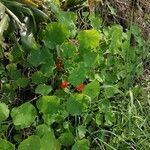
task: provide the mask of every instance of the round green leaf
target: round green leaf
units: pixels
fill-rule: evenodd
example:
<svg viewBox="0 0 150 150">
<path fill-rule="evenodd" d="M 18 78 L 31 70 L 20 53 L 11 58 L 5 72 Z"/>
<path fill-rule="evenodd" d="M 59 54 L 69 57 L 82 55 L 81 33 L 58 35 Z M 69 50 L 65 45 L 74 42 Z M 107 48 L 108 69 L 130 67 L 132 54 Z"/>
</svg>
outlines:
<svg viewBox="0 0 150 150">
<path fill-rule="evenodd" d="M 40 70 L 44 76 L 46 79 L 46 77 L 49 78 L 53 75 L 53 71 L 55 67 L 54 66 L 54 62 L 53 65 L 49 63 L 41 65 Z"/>
<path fill-rule="evenodd" d="M 86 52 L 84 55 L 84 61 L 85 67 L 93 67 L 93 65 L 95 65 L 98 60 L 99 56 L 98 58 L 99 55 L 97 53 L 93 52 Z"/>
<path fill-rule="evenodd" d="M 66 40 L 68 36 L 68 32 L 66 26 L 63 24 L 56 22 L 51 22 L 53 23 L 49 23 L 46 28 L 44 32 L 43 33 L 43 40 L 46 46 L 46 47 L 50 48 L 54 48 L 56 46 L 61 44 Z"/>
<path fill-rule="evenodd" d="M 5 103 L 1 103 L 0 101 L 0 122 L 6 120 L 7 119 L 9 115 L 9 111 L 8 107 Z"/>
<path fill-rule="evenodd" d="M 18 128 L 22 128 L 20 129 L 24 128 L 29 127 L 34 121 L 36 117 L 36 111 L 35 107 L 31 104 L 27 102 L 28 103 L 25 103 L 18 107 L 12 109 L 11 116 L 13 120 L 14 125 Z"/>
<path fill-rule="evenodd" d="M 18 44 L 19 45 L 15 45 L 8 55 L 9 55 L 9 60 L 12 62 L 17 62 L 18 60 L 18 62 L 23 59 L 22 58 L 23 53 L 20 45 Z"/>
<path fill-rule="evenodd" d="M 44 48 L 39 48 L 41 49 L 33 49 L 29 55 L 28 56 L 28 62 L 34 66 L 38 66 L 42 64 L 45 64 L 49 62 L 49 58 L 51 57 L 51 54 L 50 54 L 48 49 Z"/>
<path fill-rule="evenodd" d="M 73 133 L 68 132 L 66 133 L 62 133 L 58 140 L 59 140 L 61 144 L 65 146 L 69 146 L 73 144 L 74 142 L 74 138 L 72 134 Z"/>
<path fill-rule="evenodd" d="M 95 48 L 99 46 L 100 36 L 98 32 L 99 31 L 97 31 L 93 29 L 89 30 L 85 30 L 81 31 L 80 32 L 78 36 L 80 43 L 80 48 L 82 49 L 86 49 L 91 48 L 91 49 Z"/>
<path fill-rule="evenodd" d="M 40 125 L 39 125 L 36 130 L 36 135 L 40 137 L 42 145 L 41 143 L 41 150 L 60 150 L 60 145 L 56 139 L 53 132 L 49 127 L 44 124 Z"/>
<path fill-rule="evenodd" d="M 35 135 L 33 135 L 29 137 L 23 141 L 22 141 L 18 147 L 18 150 L 41 150 L 40 145 L 41 147 L 41 143 L 39 142 L 41 142 L 39 137 Z"/>
<path fill-rule="evenodd" d="M 41 112 L 45 114 L 53 114 L 57 112 L 58 112 L 58 111 L 60 107 L 60 99 L 58 97 L 54 96 L 44 96 L 40 98 L 37 102 L 37 106 L 40 111 Z"/>
<path fill-rule="evenodd" d="M 45 56 L 43 55 L 43 51 L 39 49 L 35 50 L 34 51 L 34 48 L 28 56 L 28 62 L 34 66 L 39 66 L 40 64 L 44 64 L 45 62 Z"/>
<path fill-rule="evenodd" d="M 91 98 L 95 98 L 99 95 L 100 91 L 100 85 L 98 81 L 96 80 L 93 81 L 85 86 L 84 92 L 83 93 L 91 97 Z"/>
<path fill-rule="evenodd" d="M 64 11 L 60 11 L 62 12 L 57 13 L 56 17 L 57 17 L 60 23 L 64 23 L 66 26 L 68 30 L 68 32 L 70 32 L 71 37 L 74 37 L 76 33 L 77 29 L 76 31 L 76 24 L 75 26 L 76 22 L 76 13 L 69 11 L 70 12 Z"/>
<path fill-rule="evenodd" d="M 15 80 L 21 77 L 21 71 L 17 69 L 17 64 L 13 63 L 11 63 L 6 66 L 6 67 L 8 71 L 9 76 L 13 79 Z"/>
<path fill-rule="evenodd" d="M 59 48 L 61 49 L 61 54 L 62 58 L 67 58 L 65 59 L 70 58 L 74 57 L 74 55 L 77 50 L 76 51 L 76 46 L 74 44 L 70 43 L 66 43 L 62 44 L 63 45 Z"/>
<path fill-rule="evenodd" d="M 44 96 L 44 95 L 48 95 L 52 90 L 52 87 L 44 84 L 41 84 L 37 86 L 35 90 L 35 94 L 36 93 L 40 94 Z"/>
<path fill-rule="evenodd" d="M 0 138 L 0 150 L 15 150 L 15 146 L 11 143 L 10 142 Z"/>
<path fill-rule="evenodd" d="M 79 84 L 83 83 L 86 78 L 86 72 L 84 67 L 82 63 L 80 63 L 78 68 L 76 68 L 70 73 L 72 74 L 70 74 L 68 79 L 70 83 L 74 86 L 78 86 Z"/>
<path fill-rule="evenodd" d="M 34 73 L 31 78 L 32 78 L 33 83 L 37 84 L 41 84 L 46 82 L 47 81 L 47 77 L 40 71 L 38 71 Z"/>
<path fill-rule="evenodd" d="M 83 107 L 81 103 L 80 103 L 76 100 L 74 100 L 76 99 L 72 97 L 67 101 L 66 105 L 68 113 L 70 113 L 72 115 L 80 115 L 82 112 Z"/>
<path fill-rule="evenodd" d="M 29 83 L 28 78 L 24 77 L 23 77 L 21 78 L 20 78 L 16 81 L 17 85 L 21 88 L 23 88 L 27 87 L 28 83 Z"/>
</svg>

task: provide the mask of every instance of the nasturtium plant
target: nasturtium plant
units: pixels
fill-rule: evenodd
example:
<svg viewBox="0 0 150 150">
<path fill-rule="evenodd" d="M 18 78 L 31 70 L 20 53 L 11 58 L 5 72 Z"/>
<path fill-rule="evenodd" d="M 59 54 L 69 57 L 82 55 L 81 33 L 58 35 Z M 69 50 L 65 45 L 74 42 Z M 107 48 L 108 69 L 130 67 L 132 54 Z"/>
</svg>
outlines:
<svg viewBox="0 0 150 150">
<path fill-rule="evenodd" d="M 40 48 L 36 49 L 32 49 L 29 55 L 28 54 L 28 58 L 27 58 L 29 63 L 36 67 L 37 66 L 41 65 L 42 64 L 46 64 L 48 61 L 51 54 L 50 53 L 48 50 L 49 49 L 43 48 Z"/>
<path fill-rule="evenodd" d="M 66 104 L 66 108 L 68 113 L 74 116 L 79 115 L 81 115 L 83 111 L 84 112 L 85 112 L 89 103 L 89 99 L 83 94 L 75 94 L 71 96 L 70 97 L 67 101 Z"/>
<path fill-rule="evenodd" d="M 60 48 L 61 52 L 60 50 L 61 54 L 60 52 L 62 58 L 65 59 L 73 58 L 75 55 L 77 51 L 77 46 L 76 48 L 75 44 L 70 43 L 66 42 L 67 43 L 63 43 Z"/>
<path fill-rule="evenodd" d="M 60 85 L 61 90 L 62 89 L 66 89 L 68 86 L 68 82 L 65 80 L 63 80 Z"/>
<path fill-rule="evenodd" d="M 15 150 L 15 146 L 13 144 L 6 140 L 0 138 L 0 150 Z"/>
<path fill-rule="evenodd" d="M 44 150 L 50 149 L 53 150 L 60 150 L 60 146 L 61 147 L 59 142 L 58 141 L 55 137 L 54 133 L 53 133 L 52 129 L 50 129 L 47 125 L 43 124 L 38 126 L 37 125 L 36 131 L 36 135 L 40 138 L 41 144 L 41 149 Z"/>
<path fill-rule="evenodd" d="M 38 85 L 41 84 L 47 83 L 46 82 L 48 79 L 49 78 L 45 75 L 44 74 L 42 71 L 38 71 L 34 73 L 33 73 L 31 78 L 33 83 Z"/>
<path fill-rule="evenodd" d="M 53 5 L 54 4 L 51 4 L 51 8 L 53 13 L 55 13 L 55 15 L 58 21 L 66 26 L 71 37 L 74 37 L 77 31 L 76 28 L 76 22 L 77 18 L 76 13 L 72 12 L 69 12 L 63 11 L 59 8 L 58 7 Z"/>
<path fill-rule="evenodd" d="M 11 63 L 6 66 L 6 67 L 8 71 L 8 75 L 13 79 L 16 80 L 21 77 L 21 72 L 18 68 L 17 70 L 17 64 L 13 63 Z"/>
<path fill-rule="evenodd" d="M 35 119 L 37 115 L 35 107 L 31 104 L 31 103 L 27 102 L 18 107 L 13 108 L 11 112 L 11 116 L 13 120 L 13 122 L 17 129 L 21 129 L 29 127 L 35 120 Z"/>
<path fill-rule="evenodd" d="M 40 94 L 44 96 L 45 94 L 45 96 L 49 94 L 52 90 L 52 87 L 48 85 L 42 84 L 41 84 L 37 86 L 35 90 L 35 93 Z"/>
<path fill-rule="evenodd" d="M 71 132 L 65 132 L 67 133 L 62 133 L 58 139 L 62 145 L 67 146 L 69 146 L 73 144 L 74 142 L 74 137 Z"/>
<path fill-rule="evenodd" d="M 59 22 L 65 24 L 65 25 L 70 33 L 69 33 L 71 37 L 74 37 L 75 36 L 77 31 L 76 30 L 76 24 L 75 26 L 76 20 L 77 18 L 75 13 L 71 12 L 61 12 L 59 13 L 57 14 L 59 15 L 56 15 L 58 19 Z"/>
<path fill-rule="evenodd" d="M 94 1 L 88 1 L 86 6 L 86 0 L 63 0 L 40 0 L 42 1 L 34 0 L 0 0 L 0 100 L 0 150 L 62 150 L 88 150 L 111 149 L 115 150 L 126 149 L 150 149 L 149 138 L 149 115 L 149 109 L 147 102 L 148 86 L 147 86 L 149 66 L 149 46 L 141 35 L 139 27 L 135 26 L 130 26 L 127 28 L 118 24 L 111 25 L 111 17 L 107 18 L 107 12 L 105 23 L 97 14 L 97 9 L 93 12 L 89 12 L 88 6 L 95 5 Z M 113 12 L 111 2 L 104 7 Z M 43 20 L 46 12 L 49 16 L 48 21 Z M 116 23 L 119 18 L 115 18 Z"/>
<path fill-rule="evenodd" d="M 77 86 L 82 83 L 83 83 L 86 78 L 86 71 L 84 66 L 83 63 L 78 64 L 78 68 L 77 66 L 74 70 L 72 70 L 68 78 L 68 80 L 73 86 Z M 79 77 L 80 74 L 80 79 Z"/>
<path fill-rule="evenodd" d="M 4 103 L 0 102 L 0 123 L 8 118 L 10 110 L 9 112 L 9 110 L 8 106 Z"/>
<path fill-rule="evenodd" d="M 2 123 L 2 125 L 0 122 L 0 137 L 2 137 L 3 136 L 6 131 L 7 133 L 8 127 L 8 126 Z"/>
<path fill-rule="evenodd" d="M 42 112 L 44 114 L 53 114 L 58 112 L 60 108 L 60 99 L 56 96 L 42 96 L 37 102 L 37 106 L 40 112 Z"/>
<path fill-rule="evenodd" d="M 58 45 L 62 44 L 68 37 L 69 36 L 68 33 L 66 26 L 64 24 L 56 22 L 51 22 L 53 23 L 49 23 L 43 33 L 43 41 L 46 47 L 50 48 L 54 48 Z"/>
<path fill-rule="evenodd" d="M 29 83 L 29 81 L 27 77 L 21 77 L 20 79 L 19 77 L 17 81 L 16 79 L 16 83 L 18 87 L 23 88 L 27 87 Z"/>
<path fill-rule="evenodd" d="M 84 58 L 84 63 L 85 67 L 90 68 L 97 64 L 98 66 L 99 56 L 96 52 L 86 52 L 83 57 L 84 57 L 83 60 Z"/>
<path fill-rule="evenodd" d="M 42 144 L 40 140 L 39 136 L 33 135 L 31 136 L 30 136 L 26 139 L 21 142 L 18 147 L 18 150 L 30 150 L 28 149 L 35 150 L 41 150 L 41 146 Z"/>
<path fill-rule="evenodd" d="M 82 83 L 77 86 L 76 87 L 76 91 L 78 92 L 82 92 L 84 88 L 84 84 Z"/>
<path fill-rule="evenodd" d="M 40 65 L 46 64 L 50 64 L 48 65 L 53 66 L 54 64 L 53 56 L 50 52 L 48 48 L 44 47 L 39 47 L 36 49 L 32 49 L 30 53 L 29 54 L 27 59 L 29 63 L 36 67 Z"/>
<path fill-rule="evenodd" d="M 82 104 L 78 101 L 74 98 L 76 97 L 70 97 L 67 102 L 66 104 L 66 108 L 69 114 L 74 115 L 81 115 L 83 108 Z"/>
<path fill-rule="evenodd" d="M 96 80 L 93 81 L 85 86 L 83 93 L 87 95 L 93 99 L 97 97 L 99 95 L 100 91 L 100 85 L 98 81 Z"/>
<path fill-rule="evenodd" d="M 22 47 L 18 44 L 19 45 L 15 45 L 12 49 L 8 56 L 9 60 L 12 62 L 21 62 L 23 58 L 23 54 L 24 54 L 22 50 Z"/>
<path fill-rule="evenodd" d="M 63 119 L 68 117 L 68 115 L 67 111 L 63 108 L 61 107 L 59 111 L 59 112 L 51 114 L 49 113 L 50 114 L 46 113 L 48 114 L 43 114 L 42 117 L 44 121 L 45 124 L 52 125 L 56 123 L 58 123 L 62 122 Z"/>
<path fill-rule="evenodd" d="M 100 36 L 99 32 L 93 29 L 89 30 L 86 30 L 80 31 L 78 36 L 80 44 L 80 47 L 82 51 L 86 51 L 88 49 L 93 49 L 98 47 L 99 45 L 100 40 Z"/>
<path fill-rule="evenodd" d="M 42 71 L 43 76 L 48 78 L 52 76 L 54 72 L 53 72 L 55 67 L 54 66 L 54 60 L 53 62 L 52 57 L 49 57 L 50 60 L 45 64 L 41 65 L 40 68 L 41 73 Z"/>
<path fill-rule="evenodd" d="M 89 105 L 89 104 L 91 101 L 91 97 L 88 96 L 82 93 L 78 94 L 74 94 L 73 96 L 78 102 L 82 104 L 84 110 L 86 110 L 86 109 Z"/>
</svg>

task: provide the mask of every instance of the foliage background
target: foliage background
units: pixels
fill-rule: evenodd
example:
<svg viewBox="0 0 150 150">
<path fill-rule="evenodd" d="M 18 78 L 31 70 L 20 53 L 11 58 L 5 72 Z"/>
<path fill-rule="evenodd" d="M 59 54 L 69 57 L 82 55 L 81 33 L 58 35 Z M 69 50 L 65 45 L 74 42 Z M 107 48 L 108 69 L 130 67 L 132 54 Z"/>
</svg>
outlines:
<svg viewBox="0 0 150 150">
<path fill-rule="evenodd" d="M 0 89 L 0 150 L 17 149 L 22 150 L 35 149 L 44 150 L 51 149 L 86 150 L 91 149 L 96 150 L 103 149 L 112 150 L 127 149 L 146 150 L 150 148 L 150 121 L 149 99 L 150 81 L 149 66 L 150 61 L 149 46 L 149 27 L 150 23 L 149 12 L 149 5 L 148 1 L 131 1 L 127 0 L 119 1 L 118 0 L 112 1 L 107 0 L 101 1 L 89 1 L 67 0 L 63 2 L 57 1 L 32 1 L 28 0 L 20 1 L 1 0 L 0 7 L 1 14 L 0 19 L 0 60 L 1 58 L 0 75 L 1 80 Z M 82 89 L 77 90 L 80 85 L 82 85 Z M 93 11 L 94 6 L 95 14 Z M 66 83 L 66 85 L 61 84 Z"/>
</svg>

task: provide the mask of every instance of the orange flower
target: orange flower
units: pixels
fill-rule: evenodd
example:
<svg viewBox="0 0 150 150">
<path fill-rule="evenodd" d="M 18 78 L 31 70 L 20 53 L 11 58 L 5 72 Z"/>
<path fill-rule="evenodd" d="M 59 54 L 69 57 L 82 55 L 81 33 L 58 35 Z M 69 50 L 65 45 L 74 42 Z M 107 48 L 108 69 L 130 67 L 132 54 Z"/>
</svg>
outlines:
<svg viewBox="0 0 150 150">
<path fill-rule="evenodd" d="M 60 85 L 61 88 L 63 89 L 67 88 L 68 84 L 69 83 L 65 80 L 63 80 Z"/>
<path fill-rule="evenodd" d="M 76 89 L 78 92 L 82 92 L 84 88 L 84 84 L 82 83 L 76 87 Z"/>
</svg>

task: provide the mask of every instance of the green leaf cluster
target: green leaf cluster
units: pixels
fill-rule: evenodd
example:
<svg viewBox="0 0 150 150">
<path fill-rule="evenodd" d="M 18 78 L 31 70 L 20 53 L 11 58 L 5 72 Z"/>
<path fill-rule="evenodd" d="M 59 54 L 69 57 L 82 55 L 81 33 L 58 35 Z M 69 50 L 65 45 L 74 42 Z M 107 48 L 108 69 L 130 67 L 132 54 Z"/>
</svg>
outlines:
<svg viewBox="0 0 150 150">
<path fill-rule="evenodd" d="M 0 29 L 0 57 L 2 60 L 0 66 L 0 141 L 0 149 L 5 150 L 13 150 L 16 148 L 19 150 L 53 150 L 68 149 L 73 150 L 108 149 L 149 149 L 149 120 L 146 90 L 137 81 L 143 75 L 144 71 L 143 60 L 146 60 L 149 53 L 144 39 L 141 35 L 138 26 L 133 26 L 125 31 L 121 25 L 102 26 L 102 20 L 97 17 L 90 18 L 90 29 L 79 29 L 77 25 L 78 17 L 75 13 L 69 11 L 65 12 L 52 3 L 48 4 L 51 8 L 51 12 L 53 16 L 48 22 L 42 23 L 47 15 L 36 8 L 19 2 L 7 0 L 1 0 L 0 5 Z M 18 18 L 21 24 L 26 16 L 28 20 L 24 22 L 27 29 L 25 36 L 20 28 L 21 28 L 13 17 L 8 13 L 7 8 Z M 18 31 L 21 31 L 20 35 L 14 34 Z M 61 85 L 66 82 L 65 88 Z M 13 20 L 11 24 L 10 19 Z M 81 2 L 77 1 L 77 4 Z"/>
</svg>

